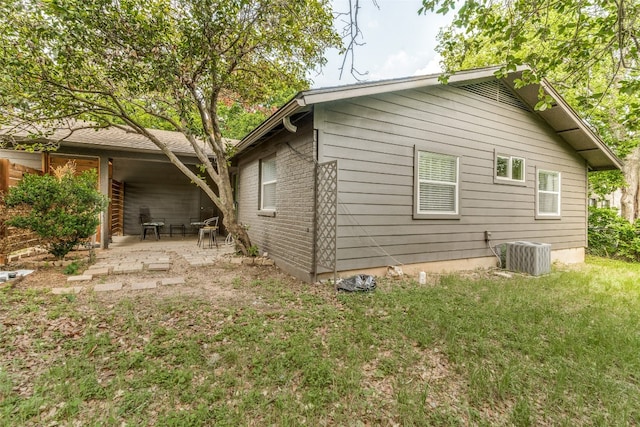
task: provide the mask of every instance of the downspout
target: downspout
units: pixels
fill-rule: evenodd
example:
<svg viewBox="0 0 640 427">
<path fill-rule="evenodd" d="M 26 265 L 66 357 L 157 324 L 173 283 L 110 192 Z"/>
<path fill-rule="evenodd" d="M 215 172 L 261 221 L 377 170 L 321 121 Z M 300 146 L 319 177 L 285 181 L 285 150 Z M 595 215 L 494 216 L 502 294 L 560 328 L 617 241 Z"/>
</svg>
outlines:
<svg viewBox="0 0 640 427">
<path fill-rule="evenodd" d="M 286 130 L 290 132 L 291 133 L 296 133 L 297 131 L 297 126 L 296 126 L 291 123 L 290 116 L 285 116 L 284 118 L 283 116 L 282 122 Z"/>
</svg>

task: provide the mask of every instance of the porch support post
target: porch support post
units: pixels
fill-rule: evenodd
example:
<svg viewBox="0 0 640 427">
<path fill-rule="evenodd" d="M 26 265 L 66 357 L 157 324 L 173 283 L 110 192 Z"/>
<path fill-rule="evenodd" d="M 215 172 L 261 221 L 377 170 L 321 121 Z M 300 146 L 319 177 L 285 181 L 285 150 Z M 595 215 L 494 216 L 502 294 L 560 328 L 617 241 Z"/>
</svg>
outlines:
<svg viewBox="0 0 640 427">
<path fill-rule="evenodd" d="M 108 197 L 109 195 L 109 157 L 104 155 L 99 157 L 99 188 L 100 192 Z M 109 231 L 108 209 L 100 213 L 100 249 L 108 249 L 110 230 Z"/>
</svg>

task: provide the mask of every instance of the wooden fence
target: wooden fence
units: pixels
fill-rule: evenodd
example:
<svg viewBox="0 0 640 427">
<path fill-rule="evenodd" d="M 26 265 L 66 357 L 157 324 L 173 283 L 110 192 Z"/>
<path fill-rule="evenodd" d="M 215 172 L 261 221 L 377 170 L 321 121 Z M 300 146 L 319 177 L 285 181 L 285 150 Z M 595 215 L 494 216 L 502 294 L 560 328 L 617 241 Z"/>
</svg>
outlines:
<svg viewBox="0 0 640 427">
<path fill-rule="evenodd" d="M 32 232 L 4 225 L 5 221 L 10 213 L 2 201 L 0 208 L 0 264 L 6 264 L 9 254 L 16 251 L 37 246 L 39 243 L 37 236 Z M 0 159 L 0 193 L 3 193 L 20 182 L 25 174 L 32 174 L 43 175 L 42 171 L 17 164 L 11 162 L 7 159 Z"/>
</svg>

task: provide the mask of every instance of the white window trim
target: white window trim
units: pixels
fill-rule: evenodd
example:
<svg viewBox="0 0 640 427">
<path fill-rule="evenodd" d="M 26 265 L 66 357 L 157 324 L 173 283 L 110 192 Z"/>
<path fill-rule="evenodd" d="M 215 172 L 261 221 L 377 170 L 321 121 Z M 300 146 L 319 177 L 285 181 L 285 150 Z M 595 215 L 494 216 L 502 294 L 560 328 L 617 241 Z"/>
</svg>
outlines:
<svg viewBox="0 0 640 427">
<path fill-rule="evenodd" d="M 562 181 L 561 172 L 547 169 L 536 169 L 536 219 L 561 219 L 562 187 Z M 558 200 L 558 211 L 555 213 L 544 213 L 540 212 L 540 194 L 557 194 Z M 539 178 L 541 173 L 557 174 L 558 178 L 558 192 L 553 191 L 539 190 Z"/>
<path fill-rule="evenodd" d="M 494 183 L 503 184 L 517 185 L 526 186 L 526 159 L 523 157 L 517 156 L 501 153 L 494 151 L 494 169 L 493 173 L 494 179 Z M 522 160 L 523 166 L 523 174 L 522 179 L 516 179 L 512 178 L 512 165 L 514 159 Z M 503 158 L 508 159 L 508 170 L 507 177 L 501 177 L 497 175 L 498 169 L 498 158 Z"/>
<path fill-rule="evenodd" d="M 414 150 L 414 210 L 413 215 L 414 219 L 460 219 L 460 176 L 461 156 L 445 152 L 439 152 L 421 149 L 416 146 Z M 420 183 L 432 183 L 450 185 L 455 188 L 455 211 L 448 212 L 436 211 L 420 211 Z M 452 157 L 456 159 L 456 181 L 453 183 L 447 181 L 421 180 L 419 176 L 419 162 L 421 153 L 434 154 L 448 156 Z"/>
<path fill-rule="evenodd" d="M 271 207 L 271 206 L 264 207 L 264 189 L 265 185 L 276 184 L 276 195 L 277 193 L 277 178 L 272 180 L 266 181 L 263 180 L 263 163 L 272 161 L 275 163 L 276 159 L 275 155 L 272 156 L 266 157 L 260 160 L 259 176 L 260 182 L 260 198 L 259 211 L 267 213 L 272 213 L 276 211 L 276 206 Z M 276 171 L 277 169 L 277 163 L 276 165 Z"/>
</svg>

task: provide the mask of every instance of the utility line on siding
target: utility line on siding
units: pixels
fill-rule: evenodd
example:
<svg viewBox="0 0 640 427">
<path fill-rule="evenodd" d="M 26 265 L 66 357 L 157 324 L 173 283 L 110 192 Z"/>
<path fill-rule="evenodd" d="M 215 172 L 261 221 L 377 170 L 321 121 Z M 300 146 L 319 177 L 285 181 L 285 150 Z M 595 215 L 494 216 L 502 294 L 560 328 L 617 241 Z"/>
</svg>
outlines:
<svg viewBox="0 0 640 427">
<path fill-rule="evenodd" d="M 339 207 L 341 207 L 346 214 L 353 222 L 365 235 L 368 238 L 373 242 L 373 245 L 366 245 L 370 248 L 375 248 L 379 249 L 382 253 L 384 255 L 393 261 L 396 265 L 401 266 L 405 265 L 399 261 L 393 256 L 386 251 L 367 231 L 357 220 L 356 218 L 349 210 L 346 203 L 342 202 L 342 201 L 338 195 L 337 201 Z M 294 152 L 297 156 L 306 161 L 315 165 L 315 166 L 319 166 L 319 162 L 311 157 L 305 155 L 286 142 L 286 146 Z"/>
</svg>

